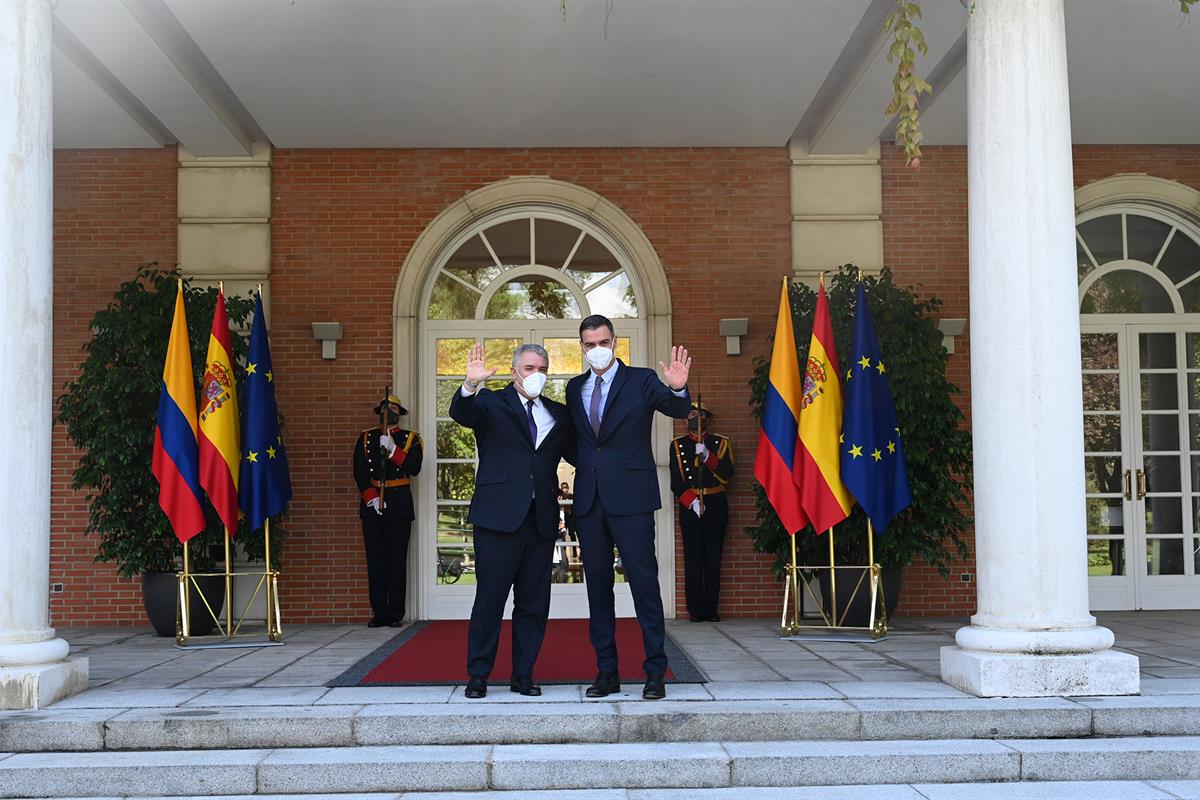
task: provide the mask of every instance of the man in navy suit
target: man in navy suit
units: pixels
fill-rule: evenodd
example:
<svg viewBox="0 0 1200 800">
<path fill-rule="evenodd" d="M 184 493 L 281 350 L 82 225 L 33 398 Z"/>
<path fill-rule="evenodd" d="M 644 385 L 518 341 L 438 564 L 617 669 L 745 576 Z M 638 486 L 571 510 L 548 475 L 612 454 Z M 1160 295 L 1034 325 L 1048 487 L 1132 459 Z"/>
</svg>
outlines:
<svg viewBox="0 0 1200 800">
<path fill-rule="evenodd" d="M 620 690 L 615 632 L 613 547 L 619 552 L 643 636 L 645 681 L 643 699 L 665 698 L 664 676 L 667 666 L 664 617 L 655 551 L 653 513 L 661 507 L 656 466 L 651 447 L 651 429 L 654 411 L 682 420 L 689 414 L 690 400 L 686 386 L 691 360 L 684 347 L 672 347 L 671 364 L 660 363 L 666 386 L 652 369 L 631 367 L 614 358 L 616 339 L 612 321 L 595 314 L 583 320 L 580 329 L 581 345 L 590 370 L 568 382 L 566 398 L 574 424 L 578 446 L 573 508 L 580 542 L 590 613 L 589 635 L 597 656 L 598 676 L 586 693 L 588 697 L 603 697 Z"/>
<path fill-rule="evenodd" d="M 504 608 L 510 589 L 515 597 L 512 618 L 512 674 L 509 690 L 528 696 L 539 696 L 542 692 L 531 676 L 545 633 L 550 604 L 552 559 L 558 531 L 557 467 L 563 457 L 573 460 L 576 438 L 566 406 L 541 396 L 548 370 L 548 354 L 540 344 L 524 344 L 517 348 L 512 361 L 512 382 L 498 392 L 480 387 L 498 371 L 485 368 L 483 346 L 475 343 L 469 354 L 464 385 L 453 397 L 448 413 L 456 422 L 474 430 L 479 460 L 468 520 L 473 524 L 477 587 L 468 630 L 466 698 L 484 698 L 497 651 Z"/>
</svg>

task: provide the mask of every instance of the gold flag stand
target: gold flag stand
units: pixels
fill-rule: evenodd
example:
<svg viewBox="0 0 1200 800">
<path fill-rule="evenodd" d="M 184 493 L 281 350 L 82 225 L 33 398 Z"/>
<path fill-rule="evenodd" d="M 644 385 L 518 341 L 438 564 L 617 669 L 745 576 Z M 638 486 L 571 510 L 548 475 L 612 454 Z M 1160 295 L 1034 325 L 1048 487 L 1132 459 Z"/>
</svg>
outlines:
<svg viewBox="0 0 1200 800">
<path fill-rule="evenodd" d="M 780 637 L 791 639 L 832 639 L 842 641 L 876 641 L 886 636 L 888 630 L 880 565 L 875 562 L 873 527 L 868 520 L 867 540 L 868 546 L 868 565 L 837 565 L 834 552 L 834 526 L 827 532 L 829 551 L 829 565 L 800 566 L 798 562 L 794 534 L 791 541 L 792 561 L 785 569 L 785 586 Z M 800 573 L 829 571 L 829 607 L 827 611 Z M 867 626 L 845 625 L 847 614 L 862 590 L 870 594 L 870 610 Z M 837 599 L 837 578 L 839 571 L 857 571 L 858 577 L 845 608 L 839 611 Z M 804 624 L 801 584 L 820 612 L 822 624 Z"/>
<path fill-rule="evenodd" d="M 191 573 L 188 542 L 183 542 L 183 570 L 177 574 L 178 583 L 176 623 L 176 646 L 185 649 L 208 649 L 242 647 L 278 646 L 283 644 L 278 587 L 279 571 L 271 568 L 270 523 L 269 519 L 264 522 L 264 568 L 260 571 L 233 572 L 231 558 L 231 537 L 227 528 L 224 537 L 224 572 Z M 216 625 L 217 634 L 202 642 L 194 641 L 190 631 L 191 593 L 189 587 L 193 588 Z M 265 619 L 267 641 L 247 639 L 236 641 L 252 605 L 260 592 L 264 592 L 266 611 Z M 223 577 L 225 581 L 225 624 L 220 623 L 219 609 L 214 609 L 197 581 L 198 577 Z M 257 577 L 258 581 L 253 592 L 241 611 L 235 625 L 232 592 L 233 577 Z"/>
</svg>

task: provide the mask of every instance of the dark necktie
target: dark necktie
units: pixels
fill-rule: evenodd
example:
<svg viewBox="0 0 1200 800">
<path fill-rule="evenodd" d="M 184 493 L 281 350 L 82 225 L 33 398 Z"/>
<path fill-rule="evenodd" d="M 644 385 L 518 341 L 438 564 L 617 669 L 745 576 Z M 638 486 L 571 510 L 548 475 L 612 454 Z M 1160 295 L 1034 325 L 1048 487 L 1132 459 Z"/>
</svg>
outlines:
<svg viewBox="0 0 1200 800">
<path fill-rule="evenodd" d="M 533 416 L 533 412 L 534 400 L 528 400 L 526 404 L 527 420 L 529 430 L 535 449 L 537 445 L 538 431 L 537 426 Z"/>
<path fill-rule="evenodd" d="M 594 435 L 598 437 L 601 424 L 600 414 L 602 395 L 603 376 L 596 375 L 594 386 L 590 401 L 589 415 L 589 419 Z"/>
</svg>

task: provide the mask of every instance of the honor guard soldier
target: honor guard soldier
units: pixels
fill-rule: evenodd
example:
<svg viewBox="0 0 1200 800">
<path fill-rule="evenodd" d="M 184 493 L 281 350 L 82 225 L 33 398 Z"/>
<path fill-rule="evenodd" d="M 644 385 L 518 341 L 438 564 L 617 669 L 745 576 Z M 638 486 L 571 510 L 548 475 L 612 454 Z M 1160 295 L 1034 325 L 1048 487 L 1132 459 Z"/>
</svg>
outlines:
<svg viewBox="0 0 1200 800">
<path fill-rule="evenodd" d="M 373 615 L 367 627 L 399 627 L 405 615 L 406 581 L 406 562 L 414 511 L 410 481 L 421 470 L 423 451 L 420 435 L 399 426 L 399 417 L 408 413 L 396 396 L 390 394 L 373 409 L 380 418 L 380 425 L 362 431 L 355 444 L 353 467 L 359 494 L 359 515 L 362 525 L 366 557 L 370 601 Z"/>
<path fill-rule="evenodd" d="M 686 604 L 691 622 L 719 621 L 718 608 L 721 557 L 728 519 L 727 487 L 734 470 L 731 442 L 727 437 L 709 432 L 707 423 L 712 414 L 700 402 L 693 402 L 688 417 L 689 434 L 672 440 L 670 459 L 672 491 L 680 506 L 679 515 L 684 555 Z"/>
</svg>

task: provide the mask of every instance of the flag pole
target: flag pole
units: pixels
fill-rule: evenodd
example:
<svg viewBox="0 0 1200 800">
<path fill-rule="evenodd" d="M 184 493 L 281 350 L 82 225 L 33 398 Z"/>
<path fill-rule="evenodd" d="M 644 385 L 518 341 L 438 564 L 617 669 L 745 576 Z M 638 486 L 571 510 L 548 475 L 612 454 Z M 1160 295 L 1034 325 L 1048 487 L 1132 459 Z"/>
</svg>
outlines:
<svg viewBox="0 0 1200 800">
<path fill-rule="evenodd" d="M 796 534 L 792 534 L 791 539 L 792 562 L 790 582 L 791 581 L 793 612 L 793 632 L 798 629 L 801 623 L 800 604 L 799 577 L 799 569 L 796 544 Z"/>
<path fill-rule="evenodd" d="M 830 574 L 830 605 L 831 613 L 830 618 L 833 627 L 839 627 L 839 619 L 837 611 L 836 588 L 836 575 L 834 541 L 834 530 L 836 526 L 831 526 L 828 531 Z"/>
<path fill-rule="evenodd" d="M 189 541 L 183 541 L 183 572 L 179 579 L 179 614 L 177 618 L 177 644 L 185 644 L 190 637 L 189 568 Z"/>
</svg>

